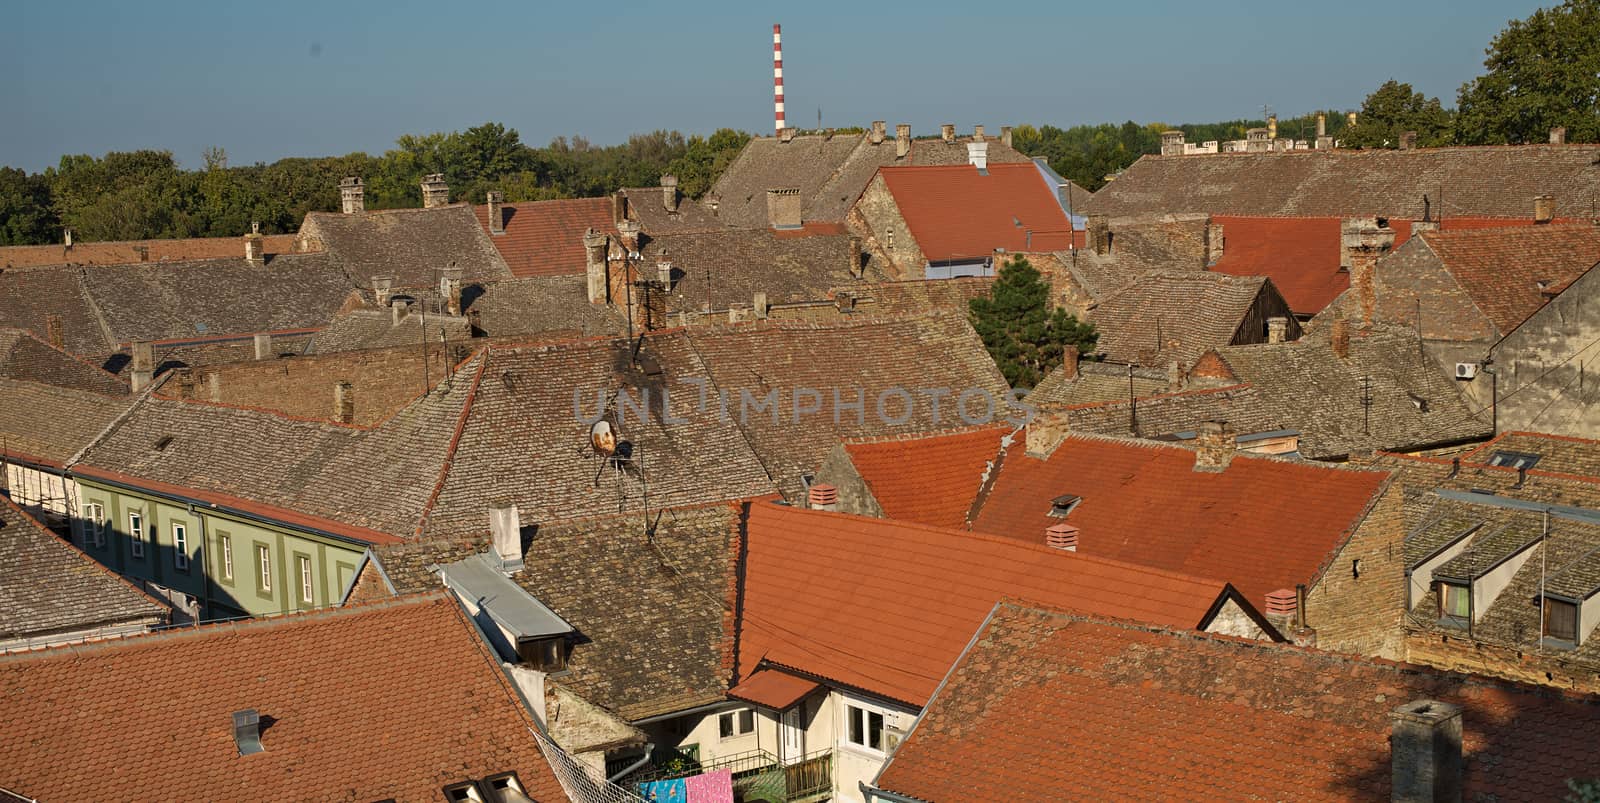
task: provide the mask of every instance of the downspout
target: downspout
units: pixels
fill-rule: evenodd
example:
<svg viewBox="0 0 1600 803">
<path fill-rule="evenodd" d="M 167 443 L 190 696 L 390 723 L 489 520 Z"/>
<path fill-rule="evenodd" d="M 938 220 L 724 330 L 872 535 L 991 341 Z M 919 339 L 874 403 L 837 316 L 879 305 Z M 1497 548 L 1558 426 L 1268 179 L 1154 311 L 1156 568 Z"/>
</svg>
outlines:
<svg viewBox="0 0 1600 803">
<path fill-rule="evenodd" d="M 611 776 L 606 779 L 608 783 L 615 783 L 631 774 L 638 769 L 651 761 L 655 743 L 647 743 L 644 755 L 637 761 Z"/>
</svg>

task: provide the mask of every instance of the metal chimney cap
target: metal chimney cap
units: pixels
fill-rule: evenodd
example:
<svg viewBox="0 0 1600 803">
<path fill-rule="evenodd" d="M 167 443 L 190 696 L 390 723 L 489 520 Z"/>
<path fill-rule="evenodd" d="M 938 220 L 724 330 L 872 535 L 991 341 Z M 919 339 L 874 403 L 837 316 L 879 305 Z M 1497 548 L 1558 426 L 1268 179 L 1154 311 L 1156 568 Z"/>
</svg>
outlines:
<svg viewBox="0 0 1600 803">
<path fill-rule="evenodd" d="M 253 709 L 232 712 L 232 717 L 234 732 L 234 736 L 240 755 L 247 755 L 264 751 L 260 736 L 260 716 L 257 710 Z"/>
</svg>

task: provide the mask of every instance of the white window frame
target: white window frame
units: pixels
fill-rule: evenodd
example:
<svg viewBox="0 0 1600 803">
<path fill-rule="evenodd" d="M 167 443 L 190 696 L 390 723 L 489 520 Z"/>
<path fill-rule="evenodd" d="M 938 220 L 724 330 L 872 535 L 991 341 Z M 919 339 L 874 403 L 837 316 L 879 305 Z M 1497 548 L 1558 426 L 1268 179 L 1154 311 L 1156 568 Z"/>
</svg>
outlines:
<svg viewBox="0 0 1600 803">
<path fill-rule="evenodd" d="M 106 525 L 104 507 L 100 502 L 87 502 L 84 506 L 86 525 L 86 541 L 96 548 L 104 548 L 106 541 L 105 535 Z"/>
<path fill-rule="evenodd" d="M 898 715 L 888 708 L 845 696 L 843 700 L 843 711 L 840 740 L 841 746 L 857 752 L 880 757 L 888 755 L 889 722 L 892 718 L 898 720 Z M 852 725 L 857 716 L 860 711 L 863 742 L 856 742 L 851 737 Z M 878 748 L 870 745 L 871 720 L 875 715 L 878 719 Z"/>
<path fill-rule="evenodd" d="M 173 522 L 171 526 L 174 548 L 174 567 L 181 570 L 187 570 L 189 565 L 187 530 L 187 524 L 179 522 Z"/>
<path fill-rule="evenodd" d="M 743 738 L 754 733 L 756 728 L 756 721 L 754 709 L 747 707 L 743 707 L 718 714 L 718 730 L 719 740 L 725 741 Z M 728 724 L 727 735 L 723 735 L 724 731 L 723 724 L 726 720 Z"/>
<path fill-rule="evenodd" d="M 296 556 L 300 577 L 300 594 L 302 603 L 312 603 L 314 599 L 314 578 L 311 558 L 304 556 Z"/>
<path fill-rule="evenodd" d="M 234 576 L 234 569 L 231 536 L 224 534 L 220 534 L 220 550 L 222 554 L 222 558 L 223 578 L 227 580 L 233 580 Z"/>
<path fill-rule="evenodd" d="M 130 556 L 137 558 L 143 558 L 145 553 L 144 534 L 144 518 L 141 511 L 130 511 L 128 515 L 130 542 Z"/>
<path fill-rule="evenodd" d="M 258 567 L 258 587 L 261 591 L 272 592 L 271 577 L 271 556 L 270 547 L 258 544 L 256 548 Z"/>
</svg>

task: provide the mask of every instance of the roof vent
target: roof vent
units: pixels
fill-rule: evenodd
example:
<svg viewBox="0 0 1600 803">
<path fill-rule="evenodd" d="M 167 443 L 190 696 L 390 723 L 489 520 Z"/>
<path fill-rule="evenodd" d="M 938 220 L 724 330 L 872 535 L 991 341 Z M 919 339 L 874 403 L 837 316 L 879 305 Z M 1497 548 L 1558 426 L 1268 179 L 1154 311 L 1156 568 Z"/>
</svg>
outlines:
<svg viewBox="0 0 1600 803">
<path fill-rule="evenodd" d="M 809 506 L 813 509 L 826 510 L 836 510 L 838 501 L 838 491 L 835 485 L 824 484 L 817 484 L 810 487 L 808 495 Z"/>
<path fill-rule="evenodd" d="M 1077 551 L 1079 528 L 1070 524 L 1063 522 L 1051 526 L 1046 529 L 1045 543 L 1048 547 L 1068 551 Z"/>
<path fill-rule="evenodd" d="M 520 514 L 516 504 L 505 504 L 490 508 L 490 521 L 491 537 L 494 555 L 503 571 L 514 572 L 523 568 L 524 560 L 522 549 Z"/>
<path fill-rule="evenodd" d="M 253 709 L 232 712 L 233 730 L 234 736 L 240 755 L 248 755 L 264 751 L 260 734 L 260 717 L 257 711 Z"/>
<path fill-rule="evenodd" d="M 1266 595 L 1264 612 L 1270 616 L 1293 617 L 1297 610 L 1297 591 L 1285 588 L 1270 592 Z"/>
<path fill-rule="evenodd" d="M 1081 500 L 1080 496 L 1069 494 L 1064 494 L 1051 500 L 1051 509 L 1048 514 L 1053 517 L 1064 518 L 1078 505 Z"/>
</svg>

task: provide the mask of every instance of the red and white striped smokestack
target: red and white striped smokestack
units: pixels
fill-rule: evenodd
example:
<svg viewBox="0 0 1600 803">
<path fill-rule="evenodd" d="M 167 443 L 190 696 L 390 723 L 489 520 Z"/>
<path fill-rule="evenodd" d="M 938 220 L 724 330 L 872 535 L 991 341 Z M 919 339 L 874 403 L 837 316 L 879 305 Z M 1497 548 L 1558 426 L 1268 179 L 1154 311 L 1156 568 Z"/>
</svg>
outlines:
<svg viewBox="0 0 1600 803">
<path fill-rule="evenodd" d="M 781 132 L 785 126 L 782 61 L 781 38 L 781 25 L 774 23 L 773 28 L 775 120 L 776 132 Z"/>
</svg>

